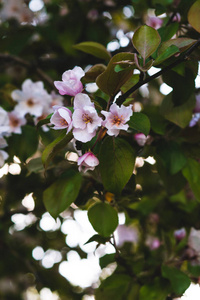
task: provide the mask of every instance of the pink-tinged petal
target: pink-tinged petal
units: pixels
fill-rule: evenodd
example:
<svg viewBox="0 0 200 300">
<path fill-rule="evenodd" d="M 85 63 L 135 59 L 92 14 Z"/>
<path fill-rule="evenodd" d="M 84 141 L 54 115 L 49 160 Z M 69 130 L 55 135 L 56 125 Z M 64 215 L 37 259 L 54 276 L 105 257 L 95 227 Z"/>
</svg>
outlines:
<svg viewBox="0 0 200 300">
<path fill-rule="evenodd" d="M 115 136 L 115 137 L 119 134 L 120 130 L 118 129 L 108 129 L 107 134 L 111 136 Z"/>
<path fill-rule="evenodd" d="M 77 162 L 78 166 L 82 164 L 82 163 L 90 154 L 90 152 L 88 152 L 86 153 L 80 157 L 79 157 Z"/>
<path fill-rule="evenodd" d="M 77 66 L 75 66 L 72 71 L 73 71 L 77 78 L 80 79 L 85 75 L 85 73 L 81 67 Z"/>
<path fill-rule="evenodd" d="M 86 128 L 86 124 L 83 120 L 82 117 L 84 113 L 85 112 L 80 109 L 76 109 L 73 114 L 72 116 L 73 124 L 73 125 L 75 128 L 84 129 Z"/>
<path fill-rule="evenodd" d="M 93 133 L 88 133 L 87 129 L 83 130 L 78 128 L 74 128 L 73 130 L 73 134 L 75 139 L 84 143 L 90 141 L 96 134 L 95 130 Z"/>
<path fill-rule="evenodd" d="M 18 102 L 23 100 L 23 92 L 19 90 L 14 90 L 11 94 L 12 99 L 16 101 L 18 101 Z"/>
<path fill-rule="evenodd" d="M 99 160 L 97 158 L 94 154 L 90 152 L 89 154 L 85 159 L 85 163 L 89 166 L 94 167 L 98 165 L 99 164 Z"/>
<path fill-rule="evenodd" d="M 74 107 L 75 111 L 77 109 L 83 109 L 83 107 L 86 108 L 84 107 L 89 106 L 94 107 L 94 103 L 92 103 L 90 98 L 87 94 L 79 93 L 75 96 L 74 101 Z"/>
<path fill-rule="evenodd" d="M 62 118 L 63 118 L 69 123 L 71 120 L 71 116 L 72 114 L 70 110 L 66 108 L 60 108 L 59 107 L 58 112 Z"/>
<path fill-rule="evenodd" d="M 29 91 L 32 87 L 33 82 L 29 79 L 27 79 L 23 82 L 22 86 L 22 89 L 24 92 Z"/>
</svg>

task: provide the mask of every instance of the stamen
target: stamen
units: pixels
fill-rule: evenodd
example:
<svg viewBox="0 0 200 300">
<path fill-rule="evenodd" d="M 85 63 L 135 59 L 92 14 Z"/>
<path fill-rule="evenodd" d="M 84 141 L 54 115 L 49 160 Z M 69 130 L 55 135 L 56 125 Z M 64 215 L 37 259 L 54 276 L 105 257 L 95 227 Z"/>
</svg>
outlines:
<svg viewBox="0 0 200 300">
<path fill-rule="evenodd" d="M 117 125 L 117 126 L 121 124 L 122 123 L 124 119 L 122 115 L 120 117 L 116 115 L 115 116 L 114 114 L 113 119 L 112 121 L 113 125 Z"/>
<path fill-rule="evenodd" d="M 31 107 L 34 106 L 34 102 L 31 98 L 27 100 L 27 105 Z"/>
<path fill-rule="evenodd" d="M 63 117 L 60 121 L 60 125 L 63 126 L 67 126 L 68 124 L 68 123 Z"/>
<path fill-rule="evenodd" d="M 93 119 L 89 116 L 87 115 L 89 114 L 83 114 L 82 117 L 82 119 L 86 124 L 94 122 L 93 121 Z"/>
</svg>

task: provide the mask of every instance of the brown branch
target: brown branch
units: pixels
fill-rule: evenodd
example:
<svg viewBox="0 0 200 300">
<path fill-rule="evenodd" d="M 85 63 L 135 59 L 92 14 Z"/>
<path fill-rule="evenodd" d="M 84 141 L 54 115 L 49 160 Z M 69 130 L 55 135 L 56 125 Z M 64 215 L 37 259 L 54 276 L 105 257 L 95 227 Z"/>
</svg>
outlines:
<svg viewBox="0 0 200 300">
<path fill-rule="evenodd" d="M 179 64 L 187 60 L 189 56 L 200 44 L 200 39 L 195 43 L 182 55 L 180 55 L 178 59 L 174 62 L 165 67 L 160 71 L 151 76 L 148 77 L 143 80 L 141 80 L 136 84 L 124 93 L 123 95 L 119 96 L 116 102 L 119 105 L 121 105 L 126 99 L 129 96 L 139 88 L 143 85 L 149 82 L 170 70 Z"/>
<path fill-rule="evenodd" d="M 1 59 L 5 61 L 12 62 L 12 61 L 36 73 L 40 79 L 41 78 L 44 81 L 52 88 L 55 90 L 57 90 L 56 89 L 53 83 L 53 80 L 38 67 L 37 66 L 35 63 L 31 63 L 19 57 L 13 55 L 0 53 L 0 61 Z"/>
</svg>

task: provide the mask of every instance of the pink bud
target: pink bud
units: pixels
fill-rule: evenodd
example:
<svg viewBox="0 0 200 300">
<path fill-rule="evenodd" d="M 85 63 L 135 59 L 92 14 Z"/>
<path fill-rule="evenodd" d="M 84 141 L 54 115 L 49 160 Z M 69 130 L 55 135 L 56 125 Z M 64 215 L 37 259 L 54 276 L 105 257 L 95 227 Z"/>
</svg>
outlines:
<svg viewBox="0 0 200 300">
<path fill-rule="evenodd" d="M 99 161 L 95 155 L 91 152 L 88 152 L 86 153 L 80 157 L 79 156 L 78 161 L 77 163 L 79 167 L 78 168 L 79 172 L 83 171 L 84 173 L 88 171 L 89 170 L 94 170 L 95 168 L 99 163 Z"/>
<path fill-rule="evenodd" d="M 179 241 L 181 241 L 184 237 L 185 239 L 186 233 L 186 232 L 185 228 L 181 228 L 181 229 L 174 231 L 174 236 L 178 242 Z"/>
</svg>

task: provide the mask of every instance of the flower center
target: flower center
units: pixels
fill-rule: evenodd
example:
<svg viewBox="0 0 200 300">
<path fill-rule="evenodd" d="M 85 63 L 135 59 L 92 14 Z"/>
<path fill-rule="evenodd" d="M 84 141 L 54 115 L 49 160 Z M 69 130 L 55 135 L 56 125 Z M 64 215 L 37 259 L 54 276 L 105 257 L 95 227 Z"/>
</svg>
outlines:
<svg viewBox="0 0 200 300">
<path fill-rule="evenodd" d="M 68 123 L 63 117 L 60 121 L 60 125 L 63 126 L 67 126 L 68 124 Z"/>
<path fill-rule="evenodd" d="M 116 115 L 114 115 L 112 120 L 112 124 L 114 125 L 118 125 L 117 126 L 121 124 L 124 119 L 123 116 L 120 117 Z"/>
<path fill-rule="evenodd" d="M 93 121 L 93 120 L 88 114 L 84 113 L 82 116 L 82 119 L 86 124 L 94 122 Z"/>
<path fill-rule="evenodd" d="M 10 119 L 10 125 L 13 127 L 17 127 L 19 124 L 19 120 L 14 118 Z"/>
<path fill-rule="evenodd" d="M 34 106 L 34 102 L 31 98 L 27 100 L 27 105 L 31 107 Z"/>
</svg>

